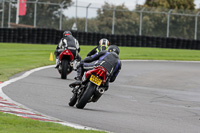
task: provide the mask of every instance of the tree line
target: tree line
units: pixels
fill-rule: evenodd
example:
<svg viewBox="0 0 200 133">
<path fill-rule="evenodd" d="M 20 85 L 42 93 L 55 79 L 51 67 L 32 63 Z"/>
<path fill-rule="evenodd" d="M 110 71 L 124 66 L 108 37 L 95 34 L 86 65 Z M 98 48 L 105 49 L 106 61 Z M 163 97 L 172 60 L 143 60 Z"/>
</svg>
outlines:
<svg viewBox="0 0 200 133">
<path fill-rule="evenodd" d="M 112 33 L 113 13 L 113 9 L 116 9 L 115 14 L 115 26 L 114 28 L 115 34 L 138 35 L 140 31 L 139 30 L 141 23 L 140 17 L 141 15 L 139 11 L 144 10 L 142 14 L 142 35 L 151 36 L 157 36 L 166 37 L 167 33 L 167 29 L 168 17 L 170 9 L 173 9 L 170 15 L 169 32 L 169 36 L 172 37 L 185 38 L 190 39 L 194 39 L 196 18 L 195 16 L 199 10 L 195 8 L 194 0 L 175 0 L 177 1 L 171 0 L 146 0 L 144 5 L 136 5 L 135 11 L 129 10 L 124 4 L 120 5 L 113 5 L 106 2 L 102 7 L 102 9 L 97 9 L 97 17 L 88 19 L 88 32 L 98 32 L 102 33 L 111 34 Z M 63 27 L 66 29 L 70 29 L 74 22 L 75 22 L 75 18 L 65 18 Z M 85 27 L 85 18 L 78 18 L 77 25 L 79 31 L 84 31 Z M 197 20 L 199 26 L 200 28 L 200 22 Z M 149 11 L 152 12 L 153 13 L 149 13 Z M 199 31 L 198 27 L 197 32 Z M 166 13 L 159 13 L 164 12 Z"/>
</svg>

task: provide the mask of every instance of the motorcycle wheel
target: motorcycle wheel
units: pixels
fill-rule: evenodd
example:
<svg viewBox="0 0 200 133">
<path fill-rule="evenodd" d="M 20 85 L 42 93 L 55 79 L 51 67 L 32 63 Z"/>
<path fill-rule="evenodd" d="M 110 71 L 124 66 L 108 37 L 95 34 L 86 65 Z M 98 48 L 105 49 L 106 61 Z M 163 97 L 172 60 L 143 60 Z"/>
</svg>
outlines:
<svg viewBox="0 0 200 133">
<path fill-rule="evenodd" d="M 82 109 L 84 108 L 94 93 L 95 90 L 97 85 L 96 85 L 91 82 L 89 82 L 87 87 L 85 91 L 81 97 L 76 105 L 77 108 Z"/>
<path fill-rule="evenodd" d="M 75 93 L 73 93 L 73 95 L 70 99 L 69 104 L 68 102 L 69 106 L 74 106 L 76 104 L 77 100 L 77 94 Z"/>
<path fill-rule="evenodd" d="M 62 60 L 62 68 L 61 77 L 62 79 L 66 79 L 67 78 L 67 74 L 68 64 L 68 60 L 64 59 L 66 60 Z"/>
</svg>

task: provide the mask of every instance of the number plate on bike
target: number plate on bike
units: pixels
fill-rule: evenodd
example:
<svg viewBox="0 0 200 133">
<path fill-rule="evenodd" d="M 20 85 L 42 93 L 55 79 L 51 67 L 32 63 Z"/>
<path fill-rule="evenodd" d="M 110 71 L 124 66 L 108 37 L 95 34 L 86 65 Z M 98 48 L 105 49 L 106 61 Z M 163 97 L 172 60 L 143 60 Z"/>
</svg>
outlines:
<svg viewBox="0 0 200 133">
<path fill-rule="evenodd" d="M 99 86 L 101 85 L 102 81 L 100 78 L 93 75 L 91 75 L 90 80 L 90 81 Z"/>
</svg>

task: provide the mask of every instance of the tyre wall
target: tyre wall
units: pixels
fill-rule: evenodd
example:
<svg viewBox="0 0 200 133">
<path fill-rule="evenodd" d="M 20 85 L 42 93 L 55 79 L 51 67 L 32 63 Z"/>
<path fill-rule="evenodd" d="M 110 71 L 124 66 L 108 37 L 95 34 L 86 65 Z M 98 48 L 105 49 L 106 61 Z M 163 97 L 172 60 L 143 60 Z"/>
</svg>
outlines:
<svg viewBox="0 0 200 133">
<path fill-rule="evenodd" d="M 97 45 L 100 39 L 103 38 L 107 38 L 110 42 L 111 46 L 113 44 L 120 46 L 139 47 L 151 47 L 164 48 L 185 49 L 200 49 L 200 40 L 191 40 L 180 38 L 173 38 L 157 37 L 149 36 L 129 35 L 113 35 L 109 34 L 93 33 L 80 32 L 76 31 L 72 31 L 73 36 L 78 39 L 80 45 Z M 60 39 L 61 39 L 63 32 L 62 30 L 51 29 L 39 28 L 0 28 L 0 42 L 24 43 L 39 44 L 58 44 Z"/>
</svg>

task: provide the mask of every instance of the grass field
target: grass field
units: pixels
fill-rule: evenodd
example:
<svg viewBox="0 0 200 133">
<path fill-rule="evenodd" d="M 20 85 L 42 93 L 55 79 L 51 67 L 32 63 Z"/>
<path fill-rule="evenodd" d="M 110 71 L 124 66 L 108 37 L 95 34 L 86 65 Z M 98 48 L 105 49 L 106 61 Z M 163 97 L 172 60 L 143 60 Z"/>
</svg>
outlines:
<svg viewBox="0 0 200 133">
<path fill-rule="evenodd" d="M 50 53 L 54 53 L 54 51 L 56 47 L 56 45 L 44 45 L 28 44 L 4 43 L 0 43 L 0 81 L 4 81 L 8 80 L 11 76 L 17 73 L 28 70 L 34 68 L 43 66 L 48 65 L 55 64 L 55 58 L 54 56 L 54 61 L 49 61 Z M 200 61 L 200 50 L 192 50 L 170 49 L 152 48 L 126 47 L 120 47 L 120 59 L 148 60 L 177 60 L 196 61 Z M 82 58 L 86 57 L 86 54 L 95 46 L 81 46 L 81 51 L 80 53 Z"/>
<path fill-rule="evenodd" d="M 5 43 L 0 43 L 0 81 L 5 81 L 15 74 L 38 67 L 55 64 L 55 56 L 53 62 L 49 60 L 50 56 L 50 53 L 54 53 L 56 45 L 45 45 L 27 44 Z M 85 132 L 89 133 L 95 131 L 87 131 L 77 130 L 64 126 L 57 124 L 45 122 L 41 122 L 22 118 L 12 115 L 6 114 L 0 112 L 0 133 L 59 133 L 79 133 Z M 200 61 L 200 50 L 191 50 L 169 49 L 152 48 L 126 47 L 120 47 L 120 59 L 141 60 L 171 60 L 194 61 Z M 83 59 L 86 55 L 94 46 L 81 46 L 81 51 L 80 53 Z"/>
<path fill-rule="evenodd" d="M 22 118 L 14 115 L 8 114 L 7 114 L 0 112 L 0 133 L 103 133 L 103 132 L 91 130 L 76 130 L 73 128 L 61 125 L 62 124 L 57 124 L 49 122 L 45 122 L 34 120 Z"/>
</svg>

